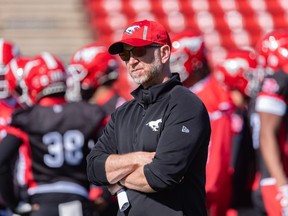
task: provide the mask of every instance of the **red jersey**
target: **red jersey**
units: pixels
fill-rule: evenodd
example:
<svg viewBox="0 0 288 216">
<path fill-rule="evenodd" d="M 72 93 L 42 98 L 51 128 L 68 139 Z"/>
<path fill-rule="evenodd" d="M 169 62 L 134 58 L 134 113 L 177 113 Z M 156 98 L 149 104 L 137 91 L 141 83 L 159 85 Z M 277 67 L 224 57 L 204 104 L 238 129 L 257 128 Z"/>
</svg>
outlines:
<svg viewBox="0 0 288 216">
<path fill-rule="evenodd" d="M 212 208 L 216 209 L 213 215 L 223 215 L 227 209 L 230 201 L 231 187 L 231 179 L 232 173 L 230 160 L 231 160 L 232 139 L 234 134 L 232 128 L 232 116 L 234 108 L 229 92 L 220 85 L 217 80 L 210 76 L 193 85 L 190 90 L 200 97 L 200 99 L 204 102 L 209 114 L 212 132 L 209 147 L 208 157 L 206 169 L 206 182 L 207 202 L 208 208 Z M 214 208 L 213 205 L 217 205 Z"/>
</svg>

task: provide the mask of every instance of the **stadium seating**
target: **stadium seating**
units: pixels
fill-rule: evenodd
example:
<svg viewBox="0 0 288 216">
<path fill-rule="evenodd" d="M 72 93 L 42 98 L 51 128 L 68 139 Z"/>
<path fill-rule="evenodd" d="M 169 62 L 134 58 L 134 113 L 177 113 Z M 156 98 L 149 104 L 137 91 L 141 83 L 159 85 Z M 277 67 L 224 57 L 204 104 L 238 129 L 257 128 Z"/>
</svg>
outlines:
<svg viewBox="0 0 288 216">
<path fill-rule="evenodd" d="M 214 64 L 222 57 L 226 50 L 241 47 L 250 46 L 254 47 L 262 34 L 273 29 L 280 28 L 288 28 L 288 8 L 286 0 L 116 0 L 85 0 L 85 6 L 89 15 L 91 27 L 97 40 L 105 41 L 108 44 L 121 37 L 121 34 L 127 24 L 145 18 L 159 21 L 164 25 L 171 34 L 190 28 L 196 29 L 203 33 L 211 62 Z"/>
</svg>

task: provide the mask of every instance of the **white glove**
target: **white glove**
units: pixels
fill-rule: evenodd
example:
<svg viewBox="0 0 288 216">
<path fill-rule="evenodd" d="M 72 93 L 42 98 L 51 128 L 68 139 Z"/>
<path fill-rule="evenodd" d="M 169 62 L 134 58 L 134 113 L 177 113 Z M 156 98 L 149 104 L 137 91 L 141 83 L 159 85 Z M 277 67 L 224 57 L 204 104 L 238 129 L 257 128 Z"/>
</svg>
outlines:
<svg viewBox="0 0 288 216">
<path fill-rule="evenodd" d="M 281 186 L 278 188 L 279 192 L 276 198 L 278 201 L 279 199 L 280 204 L 282 207 L 282 214 L 280 215 L 284 216 L 288 216 L 288 184 Z"/>
<path fill-rule="evenodd" d="M 15 213 L 20 215 L 28 213 L 32 211 L 32 207 L 29 203 L 23 202 L 19 202 L 17 206 L 14 210 L 14 214 Z"/>
</svg>

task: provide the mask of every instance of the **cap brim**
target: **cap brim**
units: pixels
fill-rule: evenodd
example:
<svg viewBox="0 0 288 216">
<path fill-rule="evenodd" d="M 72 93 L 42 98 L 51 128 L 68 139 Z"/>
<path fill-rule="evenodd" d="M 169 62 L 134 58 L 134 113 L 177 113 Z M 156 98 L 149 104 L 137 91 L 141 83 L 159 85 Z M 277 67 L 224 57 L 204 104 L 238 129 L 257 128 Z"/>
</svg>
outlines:
<svg viewBox="0 0 288 216">
<path fill-rule="evenodd" d="M 124 39 L 120 41 L 116 42 L 111 45 L 110 46 L 108 50 L 110 54 L 118 54 L 122 52 L 123 52 L 123 44 L 127 44 L 131 46 L 138 47 L 146 46 L 151 44 L 154 42 L 136 38 L 127 38 L 129 39 Z"/>
</svg>

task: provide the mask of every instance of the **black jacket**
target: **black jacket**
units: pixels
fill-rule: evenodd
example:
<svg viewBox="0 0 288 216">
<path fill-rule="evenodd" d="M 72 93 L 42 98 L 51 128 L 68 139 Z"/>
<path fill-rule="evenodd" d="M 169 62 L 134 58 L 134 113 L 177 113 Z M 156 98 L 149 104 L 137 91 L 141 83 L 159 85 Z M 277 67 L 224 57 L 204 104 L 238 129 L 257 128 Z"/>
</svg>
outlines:
<svg viewBox="0 0 288 216">
<path fill-rule="evenodd" d="M 204 105 L 198 97 L 187 89 L 183 87 L 177 74 L 173 74 L 173 77 L 168 81 L 162 84 L 156 85 L 148 89 L 143 89 L 140 87 L 131 93 L 135 99 L 128 102 L 119 108 L 113 113 L 110 121 L 105 129 L 103 134 L 90 153 L 87 158 L 88 164 L 88 177 L 91 182 L 98 185 L 105 185 L 109 184 L 106 177 L 105 170 L 105 161 L 110 154 L 122 154 L 130 152 L 141 151 L 151 152 L 156 151 L 156 155 L 152 162 L 144 167 L 144 174 L 150 186 L 158 192 L 154 193 L 143 193 L 133 190 L 126 189 L 130 201 L 131 207 L 125 211 L 123 215 L 144 216 L 160 215 L 179 216 L 198 216 L 207 215 L 206 211 L 205 190 L 205 176 L 208 147 L 211 132 L 208 114 Z M 118 216 L 123 214 L 119 212 Z"/>
</svg>

